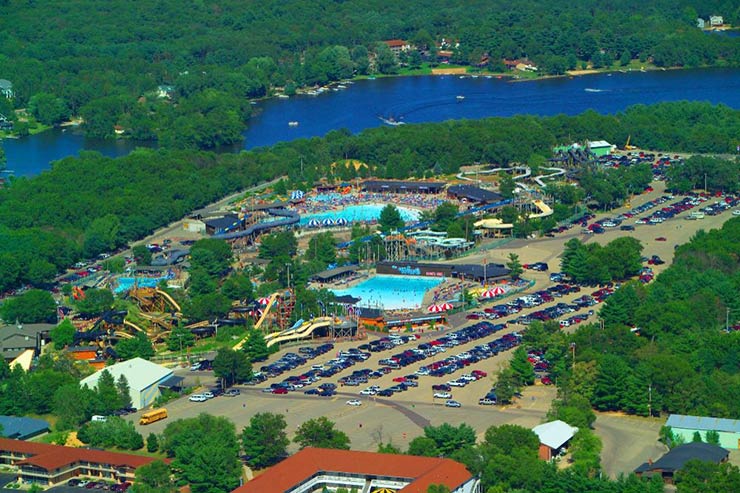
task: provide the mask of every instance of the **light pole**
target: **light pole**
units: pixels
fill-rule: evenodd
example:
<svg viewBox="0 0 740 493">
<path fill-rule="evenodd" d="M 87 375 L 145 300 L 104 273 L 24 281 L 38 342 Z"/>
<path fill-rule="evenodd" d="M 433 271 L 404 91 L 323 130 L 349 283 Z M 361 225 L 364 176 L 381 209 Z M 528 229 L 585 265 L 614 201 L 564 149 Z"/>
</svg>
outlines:
<svg viewBox="0 0 740 493">
<path fill-rule="evenodd" d="M 572 370 L 574 373 L 575 369 L 575 365 L 576 359 L 575 360 L 576 343 L 574 342 L 573 341 L 570 345 L 570 346 L 572 353 Z"/>
</svg>

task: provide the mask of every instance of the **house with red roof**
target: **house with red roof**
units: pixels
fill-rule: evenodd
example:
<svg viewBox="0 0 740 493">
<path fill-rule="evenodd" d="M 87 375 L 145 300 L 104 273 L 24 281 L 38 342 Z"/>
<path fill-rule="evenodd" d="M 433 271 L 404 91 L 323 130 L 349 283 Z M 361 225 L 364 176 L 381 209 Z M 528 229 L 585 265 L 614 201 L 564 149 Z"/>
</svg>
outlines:
<svg viewBox="0 0 740 493">
<path fill-rule="evenodd" d="M 451 459 L 315 448 L 307 447 L 238 488 L 231 493 L 309 493 L 320 492 L 325 487 L 331 490 L 341 487 L 369 493 L 381 492 L 406 493 L 426 493 L 429 486 L 442 484 L 448 487 L 452 493 L 480 493 L 480 482 L 461 464 Z"/>
<path fill-rule="evenodd" d="M 398 39 L 394 39 L 390 40 L 383 41 L 389 47 L 391 51 L 394 55 L 399 56 L 401 52 L 405 52 L 411 50 L 411 44 L 407 41 L 402 40 Z"/>
<path fill-rule="evenodd" d="M 134 481 L 136 469 L 155 460 L 151 457 L 55 445 L 0 438 L 0 464 L 11 466 L 15 471 L 18 481 L 23 482 L 51 486 L 77 476 L 82 476 L 119 482 Z"/>
</svg>

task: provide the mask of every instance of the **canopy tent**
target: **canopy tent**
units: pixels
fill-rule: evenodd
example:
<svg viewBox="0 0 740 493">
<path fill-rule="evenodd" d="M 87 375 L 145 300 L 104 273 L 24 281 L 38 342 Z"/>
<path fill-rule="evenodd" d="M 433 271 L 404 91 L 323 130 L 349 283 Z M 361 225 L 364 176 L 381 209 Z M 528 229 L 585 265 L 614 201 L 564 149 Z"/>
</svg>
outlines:
<svg viewBox="0 0 740 493">
<path fill-rule="evenodd" d="M 484 299 L 488 299 L 505 294 L 507 290 L 501 286 L 495 286 L 483 292 L 480 297 Z"/>
<path fill-rule="evenodd" d="M 263 298 L 260 298 L 256 301 L 261 305 L 266 305 L 270 303 L 270 298 L 266 297 L 261 297 Z"/>
<path fill-rule="evenodd" d="M 327 218 L 322 221 L 322 225 L 327 226 L 334 226 L 335 224 L 334 220 L 330 218 Z"/>
<path fill-rule="evenodd" d="M 444 303 L 440 304 L 434 304 L 430 305 L 427 309 L 428 312 L 433 313 L 438 313 L 443 312 L 449 310 L 453 308 L 453 305 L 449 303 Z"/>
<path fill-rule="evenodd" d="M 347 219 L 343 218 L 339 217 L 341 218 L 336 219 L 335 224 L 338 226 L 345 226 L 349 224 L 349 222 Z"/>
<path fill-rule="evenodd" d="M 291 193 L 291 200 L 299 200 L 303 198 L 304 196 L 304 192 L 300 190 L 296 190 L 292 192 Z"/>
<path fill-rule="evenodd" d="M 315 219 L 310 219 L 307 224 L 308 227 L 315 228 L 320 226 L 321 224 L 319 220 L 314 218 Z"/>
</svg>

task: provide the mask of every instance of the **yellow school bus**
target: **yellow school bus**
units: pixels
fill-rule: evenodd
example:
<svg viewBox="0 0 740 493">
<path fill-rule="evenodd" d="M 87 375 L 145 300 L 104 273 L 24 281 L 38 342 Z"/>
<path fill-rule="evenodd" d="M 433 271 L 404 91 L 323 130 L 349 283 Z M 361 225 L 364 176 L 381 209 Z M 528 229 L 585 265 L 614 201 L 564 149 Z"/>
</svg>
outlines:
<svg viewBox="0 0 740 493">
<path fill-rule="evenodd" d="M 168 416 L 167 410 L 164 407 L 159 409 L 153 410 L 143 414 L 140 419 L 139 424 L 141 425 L 145 425 L 167 418 Z"/>
</svg>

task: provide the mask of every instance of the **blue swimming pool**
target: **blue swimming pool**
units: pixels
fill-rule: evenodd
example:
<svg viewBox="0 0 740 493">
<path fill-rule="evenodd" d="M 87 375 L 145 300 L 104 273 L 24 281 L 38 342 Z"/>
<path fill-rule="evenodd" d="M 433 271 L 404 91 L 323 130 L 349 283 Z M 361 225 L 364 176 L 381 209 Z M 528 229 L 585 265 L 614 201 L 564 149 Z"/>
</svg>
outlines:
<svg viewBox="0 0 740 493">
<path fill-rule="evenodd" d="M 156 287 L 161 281 L 170 278 L 166 276 L 164 277 L 158 277 L 154 278 L 144 277 L 135 278 L 131 277 L 124 277 L 118 278 L 118 283 L 113 292 L 117 294 L 130 290 L 136 282 L 139 287 Z"/>
<path fill-rule="evenodd" d="M 310 220 L 315 219 L 321 222 L 326 219 L 331 219 L 335 221 L 340 218 L 347 220 L 348 222 L 365 221 L 373 221 L 378 219 L 381 211 L 386 205 L 380 204 L 367 204 L 365 205 L 352 205 L 341 208 L 340 209 L 311 214 L 301 215 L 300 225 L 306 225 Z M 420 212 L 417 210 L 401 206 L 397 206 L 402 219 L 406 222 L 412 222 L 418 220 Z"/>
<path fill-rule="evenodd" d="M 362 307 L 381 308 L 389 310 L 422 308 L 422 303 L 425 293 L 442 283 L 446 279 L 425 277 L 405 276 L 377 275 L 351 288 L 338 290 L 339 289 L 331 289 L 336 296 L 349 295 L 362 299 L 357 305 Z"/>
</svg>

